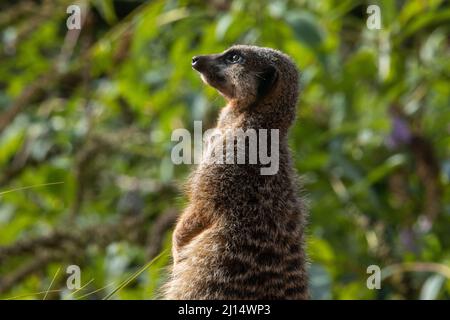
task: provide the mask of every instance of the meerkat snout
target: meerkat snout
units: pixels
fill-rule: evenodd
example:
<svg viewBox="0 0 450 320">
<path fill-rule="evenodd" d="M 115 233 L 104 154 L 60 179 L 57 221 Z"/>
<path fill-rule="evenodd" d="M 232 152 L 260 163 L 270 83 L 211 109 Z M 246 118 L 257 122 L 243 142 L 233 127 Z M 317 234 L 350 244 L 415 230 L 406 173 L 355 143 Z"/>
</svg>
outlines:
<svg viewBox="0 0 450 320">
<path fill-rule="evenodd" d="M 200 73 L 202 81 L 215 88 L 224 96 L 230 100 L 233 96 L 234 90 L 229 79 L 228 80 L 225 73 L 226 71 L 226 65 L 222 64 L 220 60 L 217 59 L 217 55 L 203 55 L 199 56 L 193 56 L 191 65 L 193 69 Z"/>
<path fill-rule="evenodd" d="M 192 59 L 192 66 L 194 67 L 197 62 L 198 62 L 199 58 L 198 56 L 194 56 Z"/>
</svg>

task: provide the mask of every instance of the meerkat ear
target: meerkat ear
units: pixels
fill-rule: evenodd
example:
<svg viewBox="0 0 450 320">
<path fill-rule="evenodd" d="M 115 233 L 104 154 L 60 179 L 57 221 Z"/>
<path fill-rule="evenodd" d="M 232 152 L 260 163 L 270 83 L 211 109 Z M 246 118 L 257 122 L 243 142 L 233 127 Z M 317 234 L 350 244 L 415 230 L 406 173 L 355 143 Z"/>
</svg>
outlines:
<svg viewBox="0 0 450 320">
<path fill-rule="evenodd" d="M 271 90 L 276 82 L 278 78 L 278 72 L 275 67 L 271 66 L 268 66 L 262 73 L 258 74 L 259 83 L 257 93 L 259 98 L 260 98 L 268 94 Z"/>
</svg>

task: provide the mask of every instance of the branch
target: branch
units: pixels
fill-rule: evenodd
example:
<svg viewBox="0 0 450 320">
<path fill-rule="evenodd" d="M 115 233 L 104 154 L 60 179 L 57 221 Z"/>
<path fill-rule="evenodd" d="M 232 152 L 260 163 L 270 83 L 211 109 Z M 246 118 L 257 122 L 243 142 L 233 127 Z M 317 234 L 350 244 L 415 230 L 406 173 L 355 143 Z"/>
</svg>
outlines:
<svg viewBox="0 0 450 320">
<path fill-rule="evenodd" d="M 71 259 L 78 259 L 85 256 L 89 246 L 95 245 L 103 249 L 111 243 L 121 240 L 126 240 L 132 242 L 139 242 L 141 233 L 147 230 L 145 222 L 148 218 L 145 214 L 131 216 L 126 216 L 116 223 L 107 225 L 101 224 L 92 226 L 85 228 L 76 228 L 56 230 L 49 234 L 43 236 L 20 240 L 13 244 L 8 246 L 0 247 L 0 265 L 4 264 L 8 259 L 15 258 L 19 256 L 30 256 L 30 260 L 19 268 L 4 276 L 0 277 L 0 293 L 6 292 L 30 275 L 45 269 L 49 263 Z M 155 220 L 151 229 L 147 236 L 147 243 L 148 247 L 147 254 L 151 259 L 160 252 L 166 232 L 171 229 L 178 215 L 177 209 L 169 209 Z"/>
<path fill-rule="evenodd" d="M 20 282 L 30 275 L 37 272 L 42 269 L 50 263 L 59 260 L 63 258 L 60 254 L 56 253 L 45 252 L 40 254 L 35 258 L 12 273 L 11 273 L 4 277 L 0 278 L 0 293 L 5 292 L 11 289 L 15 284 Z"/>
<path fill-rule="evenodd" d="M 450 267 L 443 264 L 428 262 L 415 262 L 411 263 L 402 263 L 391 265 L 382 269 L 382 278 L 383 280 L 393 275 L 398 273 L 411 272 L 431 272 L 438 273 L 442 275 L 448 279 L 450 279 Z"/>
</svg>

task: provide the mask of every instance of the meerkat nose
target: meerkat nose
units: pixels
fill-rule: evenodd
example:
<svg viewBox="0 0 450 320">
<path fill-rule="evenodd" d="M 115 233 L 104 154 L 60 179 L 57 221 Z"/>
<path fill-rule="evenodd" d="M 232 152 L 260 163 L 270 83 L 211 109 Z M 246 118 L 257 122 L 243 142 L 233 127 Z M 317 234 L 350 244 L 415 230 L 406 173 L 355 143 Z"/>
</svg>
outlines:
<svg viewBox="0 0 450 320">
<path fill-rule="evenodd" d="M 194 56 L 192 59 L 192 66 L 195 66 L 199 59 L 199 56 Z"/>
<path fill-rule="evenodd" d="M 205 56 L 204 56 L 198 55 L 200 56 L 195 56 L 192 58 L 192 62 L 191 65 L 193 69 L 199 72 L 201 72 L 203 68 L 204 70 L 205 64 Z"/>
</svg>

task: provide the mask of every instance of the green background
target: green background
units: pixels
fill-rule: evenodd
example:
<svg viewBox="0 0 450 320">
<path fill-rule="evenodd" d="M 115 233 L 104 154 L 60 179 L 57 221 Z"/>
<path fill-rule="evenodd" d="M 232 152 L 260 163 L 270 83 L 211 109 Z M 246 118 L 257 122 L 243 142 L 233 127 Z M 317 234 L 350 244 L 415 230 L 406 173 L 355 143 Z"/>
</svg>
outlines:
<svg viewBox="0 0 450 320">
<path fill-rule="evenodd" d="M 448 299 L 450 295 L 450 71 L 449 44 L 450 8 L 447 1 L 348 1 L 344 0 L 252 1 L 239 0 L 181 1 L 84 1 L 82 32 L 66 31 L 68 1 L 1 1 L 0 10 L 0 298 L 53 299 L 141 299 L 155 299 L 169 263 L 171 226 L 186 201 L 180 189 L 193 165 L 175 166 L 170 159 L 172 130 L 179 128 L 193 129 L 193 120 L 202 120 L 204 128 L 213 126 L 224 99 L 212 89 L 204 85 L 189 64 L 193 55 L 219 52 L 236 43 L 274 47 L 292 56 L 301 71 L 301 90 L 297 120 L 291 131 L 290 143 L 298 172 L 303 176 L 305 198 L 311 207 L 307 239 L 313 299 Z M 82 290 L 75 292 L 66 288 L 66 266 L 73 264 L 80 265 Z M 378 265 L 382 271 L 381 290 L 369 290 L 366 285 L 368 265 Z M 370 30 L 366 25 L 368 4 L 378 4 L 381 10 L 381 29 Z M 152 264 L 146 264 L 161 253 Z"/>
</svg>

